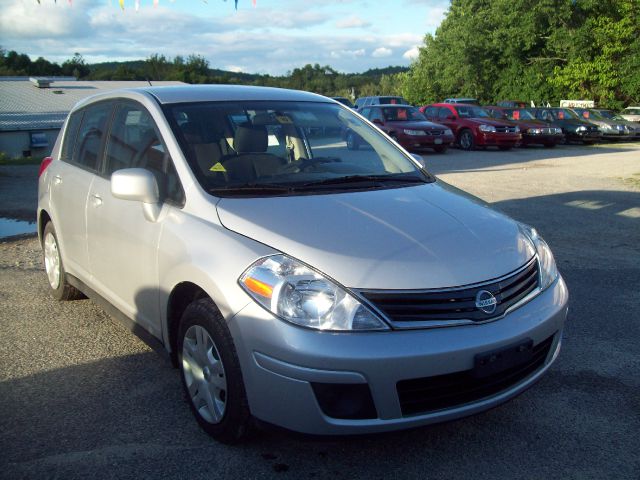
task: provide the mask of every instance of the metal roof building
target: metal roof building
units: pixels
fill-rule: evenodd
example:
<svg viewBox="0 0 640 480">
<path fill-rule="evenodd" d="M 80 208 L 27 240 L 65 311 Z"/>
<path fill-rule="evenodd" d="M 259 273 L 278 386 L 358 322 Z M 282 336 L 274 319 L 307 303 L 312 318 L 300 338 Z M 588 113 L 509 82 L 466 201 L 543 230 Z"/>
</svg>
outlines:
<svg viewBox="0 0 640 480">
<path fill-rule="evenodd" d="M 25 77 L 0 77 L 0 151 L 10 157 L 31 156 L 44 156 L 49 154 L 67 114 L 78 101 L 95 94 L 116 89 L 149 86 L 147 81 L 77 81 L 72 77 L 31 78 Z M 184 83 L 177 81 L 153 81 L 153 86 L 179 85 Z"/>
</svg>

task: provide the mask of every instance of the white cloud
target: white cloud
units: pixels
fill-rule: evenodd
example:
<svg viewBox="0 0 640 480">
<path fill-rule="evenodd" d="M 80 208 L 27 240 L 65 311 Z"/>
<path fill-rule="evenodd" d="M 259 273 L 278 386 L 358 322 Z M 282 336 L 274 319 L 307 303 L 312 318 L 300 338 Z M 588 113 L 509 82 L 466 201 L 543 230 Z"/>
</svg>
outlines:
<svg viewBox="0 0 640 480">
<path fill-rule="evenodd" d="M 404 52 L 402 56 L 404 58 L 411 61 L 417 59 L 419 55 L 419 48 L 418 46 L 414 46 L 414 47 Z"/>
<path fill-rule="evenodd" d="M 355 50 L 348 50 L 330 51 L 330 57 L 337 59 L 346 58 L 354 58 L 361 57 L 365 55 L 365 49 L 357 49 Z"/>
<path fill-rule="evenodd" d="M 0 20 L 0 28 L 3 38 L 3 47 L 7 48 L 6 39 L 17 37 L 23 39 L 45 39 L 53 37 L 68 37 L 79 36 L 83 37 L 89 35 L 91 31 L 89 27 L 89 17 L 87 13 L 78 9 L 65 9 L 57 8 L 55 3 L 44 3 L 40 5 L 35 2 L 14 2 L 3 10 Z"/>
<path fill-rule="evenodd" d="M 359 28 L 368 27 L 372 23 L 364 21 L 361 17 L 354 15 L 352 16 L 338 20 L 335 25 L 336 27 L 341 29 L 354 28 Z"/>
<path fill-rule="evenodd" d="M 377 58 L 389 57 L 393 54 L 392 50 L 385 47 L 379 47 L 374 50 L 371 55 L 372 57 Z"/>
</svg>

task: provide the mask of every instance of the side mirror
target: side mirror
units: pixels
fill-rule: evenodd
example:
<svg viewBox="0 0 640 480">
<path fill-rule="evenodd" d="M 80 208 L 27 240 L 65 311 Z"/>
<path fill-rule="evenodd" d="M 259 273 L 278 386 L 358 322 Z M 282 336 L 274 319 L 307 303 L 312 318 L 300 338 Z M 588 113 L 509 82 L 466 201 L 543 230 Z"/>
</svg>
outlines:
<svg viewBox="0 0 640 480">
<path fill-rule="evenodd" d="M 452 121 L 456 119 L 455 115 L 451 114 L 450 114 L 445 117 L 445 120 L 449 120 Z"/>
<path fill-rule="evenodd" d="M 377 119 L 372 120 L 372 124 L 373 123 L 377 125 L 383 125 L 383 122 L 379 119 L 375 118 Z"/>
<path fill-rule="evenodd" d="M 144 214 L 146 219 L 153 222 L 157 221 L 160 211 L 160 198 L 158 185 L 155 176 L 148 170 L 140 168 L 132 168 L 115 171 L 111 177 L 111 192 L 114 197 L 124 200 L 142 202 Z"/>
</svg>

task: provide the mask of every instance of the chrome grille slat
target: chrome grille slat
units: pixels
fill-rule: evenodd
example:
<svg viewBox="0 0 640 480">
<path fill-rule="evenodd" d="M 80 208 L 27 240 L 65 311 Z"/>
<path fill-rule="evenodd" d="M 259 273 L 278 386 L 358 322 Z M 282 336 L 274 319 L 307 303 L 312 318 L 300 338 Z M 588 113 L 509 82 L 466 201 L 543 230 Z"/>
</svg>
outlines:
<svg viewBox="0 0 640 480">
<path fill-rule="evenodd" d="M 361 295 L 393 323 L 397 322 L 405 326 L 412 323 L 454 321 L 466 320 L 474 322 L 483 322 L 503 315 L 505 311 L 533 292 L 539 285 L 538 261 L 534 258 L 524 266 L 501 279 L 471 286 L 437 291 L 430 290 L 418 291 L 359 291 Z M 493 294 L 498 302 L 495 312 L 491 314 L 486 314 L 476 307 L 475 302 L 476 296 L 480 290 L 486 290 Z"/>
</svg>

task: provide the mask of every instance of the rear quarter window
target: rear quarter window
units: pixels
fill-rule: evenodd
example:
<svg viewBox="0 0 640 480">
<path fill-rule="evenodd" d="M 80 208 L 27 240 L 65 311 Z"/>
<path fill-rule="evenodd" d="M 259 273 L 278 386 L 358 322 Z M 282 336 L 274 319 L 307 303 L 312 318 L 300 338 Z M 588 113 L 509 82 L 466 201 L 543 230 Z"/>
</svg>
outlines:
<svg viewBox="0 0 640 480">
<path fill-rule="evenodd" d="M 77 111 L 70 114 L 65 131 L 60 152 L 60 160 L 67 162 L 72 162 L 74 150 L 78 132 L 82 119 L 83 111 Z"/>
<path fill-rule="evenodd" d="M 72 159 L 72 163 L 84 168 L 94 171 L 98 171 L 100 166 L 103 142 L 107 125 L 112 108 L 112 102 L 92 105 L 84 109 L 84 113 L 76 140 Z"/>
</svg>

